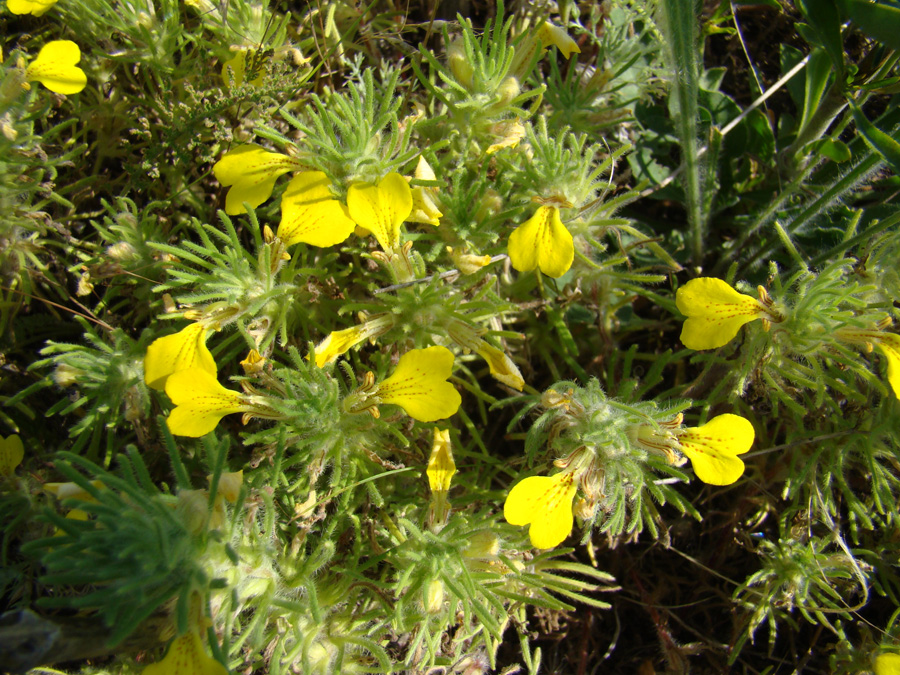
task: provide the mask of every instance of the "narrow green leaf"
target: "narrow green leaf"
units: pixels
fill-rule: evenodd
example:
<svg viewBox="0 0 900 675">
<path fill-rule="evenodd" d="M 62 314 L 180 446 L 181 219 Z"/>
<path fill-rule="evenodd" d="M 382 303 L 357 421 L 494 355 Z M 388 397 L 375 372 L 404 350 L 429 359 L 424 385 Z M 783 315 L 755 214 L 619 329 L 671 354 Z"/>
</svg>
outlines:
<svg viewBox="0 0 900 675">
<path fill-rule="evenodd" d="M 838 4 L 846 15 L 867 35 L 881 42 L 892 49 L 900 51 L 900 6 L 889 4 L 881 1 L 871 2 L 867 0 L 838 0 Z"/>
<path fill-rule="evenodd" d="M 803 111 L 799 127 L 803 128 L 813 116 L 815 112 L 819 107 L 831 74 L 831 63 L 828 55 L 823 49 L 813 49 L 805 71 L 805 85 Z"/>
<path fill-rule="evenodd" d="M 895 171 L 900 172 L 900 143 L 891 136 L 875 126 L 867 119 L 861 110 L 854 102 L 850 101 L 850 107 L 859 132 L 870 146 L 888 162 Z"/>
<path fill-rule="evenodd" d="M 841 18 L 834 0 L 798 0 L 797 4 L 808 24 L 814 31 L 819 42 L 831 58 L 837 72 L 844 73 L 844 56 L 843 43 L 841 37 Z M 805 34 L 804 38 L 808 40 Z"/>
</svg>

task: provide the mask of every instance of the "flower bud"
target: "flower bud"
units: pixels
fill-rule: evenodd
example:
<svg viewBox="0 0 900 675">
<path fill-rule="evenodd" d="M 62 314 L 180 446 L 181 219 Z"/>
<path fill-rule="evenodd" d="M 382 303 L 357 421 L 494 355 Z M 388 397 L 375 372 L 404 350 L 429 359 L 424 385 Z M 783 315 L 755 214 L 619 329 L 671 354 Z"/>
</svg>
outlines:
<svg viewBox="0 0 900 675">
<path fill-rule="evenodd" d="M 450 69 L 458 83 L 467 89 L 471 90 L 473 86 L 473 80 L 474 70 L 469 62 L 465 49 L 464 44 L 462 40 L 455 40 L 448 45 L 447 52 L 448 64 Z"/>
<path fill-rule="evenodd" d="M 427 586 L 425 594 L 425 610 L 430 614 L 435 614 L 441 611 L 443 607 L 444 595 L 444 583 L 440 580 L 432 580 Z"/>
</svg>

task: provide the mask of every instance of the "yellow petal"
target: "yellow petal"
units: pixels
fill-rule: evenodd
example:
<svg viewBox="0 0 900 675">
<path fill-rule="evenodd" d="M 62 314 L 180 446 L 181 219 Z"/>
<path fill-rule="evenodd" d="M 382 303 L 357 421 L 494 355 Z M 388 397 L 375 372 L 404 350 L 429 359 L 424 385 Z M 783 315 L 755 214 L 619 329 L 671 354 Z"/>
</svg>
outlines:
<svg viewBox="0 0 900 675">
<path fill-rule="evenodd" d="M 435 199 L 437 188 L 419 186 L 412 189 L 413 209 L 407 220 L 411 222 L 425 223 L 435 226 L 440 226 L 440 219 L 444 214 L 438 209 Z M 436 174 L 425 158 L 420 155 L 414 174 L 416 179 L 432 181 L 437 180 Z"/>
<path fill-rule="evenodd" d="M 254 86 L 260 86 L 263 82 L 266 69 L 267 58 L 264 50 L 241 49 L 231 59 L 223 63 L 221 71 L 221 77 L 224 85 L 228 87 L 232 85 L 239 86 L 244 83 L 246 78 L 250 76 L 248 83 Z"/>
<path fill-rule="evenodd" d="M 679 434 L 678 441 L 684 454 L 690 459 L 696 475 L 703 482 L 714 485 L 728 485 L 734 483 L 744 472 L 744 462 L 736 456 L 748 452 L 754 440 L 755 434 L 752 424 L 744 418 L 733 414 L 724 414 L 716 417 L 700 427 L 687 429 Z"/>
<path fill-rule="evenodd" d="M 373 339 L 385 333 L 393 327 L 394 317 L 390 314 L 384 314 L 375 316 L 361 324 L 350 328 L 330 333 L 315 349 L 315 355 L 316 365 L 320 368 L 335 361 L 338 357 L 357 344 L 367 339 Z"/>
<path fill-rule="evenodd" d="M 217 179 L 222 185 L 230 188 L 226 198 L 226 206 L 225 210 L 228 215 L 236 215 L 246 213 L 243 203 L 247 201 L 254 209 L 271 197 L 276 179 L 289 171 L 300 169 L 300 164 L 294 159 L 282 154 L 268 151 L 259 146 L 251 144 L 238 147 L 229 151 L 214 165 L 213 171 Z"/>
<path fill-rule="evenodd" d="M 237 501 L 243 481 L 243 470 L 236 472 L 225 472 L 221 474 L 218 484 L 217 494 L 225 498 L 228 502 L 233 504 Z M 211 479 L 211 474 L 208 478 Z"/>
<path fill-rule="evenodd" d="M 453 458 L 449 430 L 440 430 L 434 427 L 434 440 L 426 472 L 429 481 L 429 485 L 432 492 L 445 492 L 449 490 L 452 478 L 456 471 L 456 466 Z"/>
<path fill-rule="evenodd" d="M 167 425 L 172 434 L 191 437 L 200 437 L 213 430 L 223 416 L 245 410 L 243 397 L 240 393 L 227 389 L 221 385 L 213 375 L 204 370 L 193 368 L 174 373 L 168 379 L 165 386 L 166 393 L 176 406 L 167 419 Z"/>
<path fill-rule="evenodd" d="M 35 16 L 41 16 L 49 10 L 58 0 L 7 0 L 7 7 L 11 13 L 20 15 L 25 14 L 31 14 Z"/>
<path fill-rule="evenodd" d="M 67 499 L 76 499 L 89 502 L 96 503 L 96 500 L 93 495 L 74 482 L 50 482 L 43 485 L 44 491 L 54 495 L 61 501 Z M 90 482 L 97 489 L 105 489 L 105 485 L 100 480 L 95 480 Z"/>
<path fill-rule="evenodd" d="M 491 375 L 501 382 L 519 391 L 523 391 L 524 381 L 518 368 L 506 353 L 499 349 L 483 341 L 478 350 L 478 354 L 482 356 L 488 363 Z"/>
<path fill-rule="evenodd" d="M 413 206 L 411 190 L 405 179 L 397 173 L 390 173 L 376 185 L 351 185 L 348 192 L 347 203 L 350 216 L 356 224 L 372 233 L 384 251 L 392 251 L 398 248 L 400 227 L 410 214 Z"/>
<path fill-rule="evenodd" d="M 493 126 L 490 131 L 492 135 L 499 139 L 489 146 L 486 151 L 488 155 L 493 154 L 506 147 L 513 148 L 517 147 L 519 143 L 525 136 L 525 127 L 517 120 L 505 121 Z"/>
<path fill-rule="evenodd" d="M 572 39 L 564 29 L 549 22 L 544 22 L 538 30 L 537 34 L 543 45 L 547 47 L 552 44 L 557 47 L 567 60 L 574 53 L 580 53 L 580 49 L 576 42 Z"/>
<path fill-rule="evenodd" d="M 531 524 L 529 535 L 532 543 L 535 547 L 543 549 L 553 548 L 562 542 L 570 533 L 573 525 L 573 517 L 572 504 L 576 490 L 572 474 L 568 472 L 548 477 L 542 476 L 535 476 L 524 479 L 511 489 L 504 504 L 504 517 L 511 525 L 522 525 Z"/>
<path fill-rule="evenodd" d="M 571 267 L 574 257 L 574 248 L 573 237 L 563 225 L 557 207 L 542 205 L 533 216 L 510 235 L 508 250 L 512 266 L 519 271 L 526 272 L 537 268 L 550 277 L 557 278 L 566 273 Z"/>
<path fill-rule="evenodd" d="M 320 247 L 328 247 L 345 241 L 355 229 L 355 223 L 350 218 L 346 207 L 333 197 L 330 187 L 330 182 L 325 173 L 317 171 L 301 172 L 292 178 L 282 199 L 282 217 L 278 230 L 278 237 L 288 246 L 301 242 Z"/>
<path fill-rule="evenodd" d="M 8 477 L 12 476 L 14 471 L 24 458 L 24 449 L 22 441 L 18 435 L 13 434 L 6 438 L 0 437 L 0 475 Z"/>
<path fill-rule="evenodd" d="M 84 71 L 76 66 L 81 57 L 80 49 L 74 42 L 66 40 L 51 41 L 44 45 L 36 58 L 26 69 L 26 80 L 31 81 L 39 81 L 47 88 L 56 93 L 69 95 L 77 93 L 83 90 L 87 81 Z"/>
<path fill-rule="evenodd" d="M 239 362 L 246 375 L 252 375 L 260 373 L 264 369 L 267 359 L 260 354 L 256 349 L 251 349 L 246 358 Z"/>
<path fill-rule="evenodd" d="M 146 385 L 157 390 L 163 390 L 170 375 L 181 370 L 196 368 L 203 370 L 214 376 L 218 370 L 214 360 L 206 345 L 207 330 L 201 323 L 192 323 L 177 333 L 156 340 L 149 346 L 144 361 L 144 377 Z"/>
<path fill-rule="evenodd" d="M 875 343 L 876 347 L 880 350 L 887 360 L 887 375 L 888 381 L 896 397 L 900 399 L 900 335 L 889 333 L 884 333 Z"/>
<path fill-rule="evenodd" d="M 144 669 L 142 675 L 228 675 L 228 670 L 217 661 L 206 654 L 200 635 L 197 630 L 192 630 L 173 640 L 163 660 L 148 666 Z"/>
<path fill-rule="evenodd" d="M 447 251 L 459 271 L 464 275 L 468 275 L 473 274 L 479 271 L 485 266 L 491 263 L 492 259 L 490 255 L 473 255 L 451 247 L 447 247 Z"/>
<path fill-rule="evenodd" d="M 457 411 L 461 403 L 461 398 L 455 387 L 447 381 L 452 372 L 454 356 L 446 347 L 434 346 L 424 349 L 415 349 L 408 352 L 401 357 L 394 373 L 379 385 L 378 396 L 382 403 L 399 405 L 413 418 L 423 422 L 431 422 L 449 417 Z"/>
<path fill-rule="evenodd" d="M 688 317 L 683 326 L 681 341 L 688 348 L 698 350 L 718 348 L 726 344 L 736 336 L 739 329 L 746 323 L 767 315 L 765 307 L 755 298 L 738 292 L 722 280 L 704 277 L 691 280 L 676 291 L 676 305 L 683 314 Z"/>
<path fill-rule="evenodd" d="M 900 675 L 900 654 L 886 652 L 878 655 L 875 660 L 875 675 Z"/>
<path fill-rule="evenodd" d="M 438 208 L 432 192 L 433 188 L 419 187 L 412 188 L 413 209 L 407 219 L 410 222 L 422 223 L 434 226 L 439 226 L 441 217 L 444 215 Z"/>
</svg>

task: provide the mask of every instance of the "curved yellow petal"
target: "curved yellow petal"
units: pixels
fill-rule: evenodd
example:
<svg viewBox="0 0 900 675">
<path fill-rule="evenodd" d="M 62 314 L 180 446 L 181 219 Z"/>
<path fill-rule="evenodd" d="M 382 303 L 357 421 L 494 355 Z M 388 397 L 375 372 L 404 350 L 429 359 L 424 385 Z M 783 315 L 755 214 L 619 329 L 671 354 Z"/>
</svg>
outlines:
<svg viewBox="0 0 900 675">
<path fill-rule="evenodd" d="M 512 266 L 519 271 L 526 272 L 538 268 L 545 274 L 554 278 L 560 277 L 570 269 L 574 258 L 574 245 L 572 236 L 562 223 L 557 208 L 549 205 L 542 205 L 530 219 L 515 229 L 509 238 L 508 251 Z"/>
<path fill-rule="evenodd" d="M 681 341 L 688 348 L 698 350 L 719 348 L 733 339 L 744 324 L 767 315 L 766 309 L 756 298 L 740 293 L 720 279 L 703 277 L 691 280 L 676 291 L 676 305 L 683 314 L 688 317 L 683 326 Z"/>
<path fill-rule="evenodd" d="M 177 333 L 156 340 L 149 346 L 144 361 L 144 381 L 151 389 L 164 390 L 167 378 L 175 372 L 192 368 L 197 368 L 215 376 L 217 368 L 213 358 L 206 345 L 207 330 L 201 323 L 192 323 Z"/>
<path fill-rule="evenodd" d="M 393 327 L 395 318 L 392 314 L 381 314 L 371 318 L 359 325 L 331 333 L 315 347 L 315 357 L 316 365 L 320 368 L 336 360 L 341 355 L 357 344 L 367 339 L 373 339 L 385 333 Z"/>
<path fill-rule="evenodd" d="M 521 392 L 525 384 L 519 369 L 509 356 L 501 350 L 481 340 L 481 344 L 476 352 L 488 362 L 491 375 L 501 382 Z"/>
<path fill-rule="evenodd" d="M 0 437 L 0 475 L 8 477 L 12 476 L 14 471 L 24 458 L 24 449 L 22 441 L 18 435 L 13 434 L 6 438 Z"/>
<path fill-rule="evenodd" d="M 900 654 L 886 652 L 877 655 L 874 667 L 875 675 L 900 675 Z"/>
<path fill-rule="evenodd" d="M 686 429 L 679 434 L 678 441 L 684 454 L 690 459 L 696 475 L 703 482 L 714 485 L 728 485 L 734 483 L 744 472 L 744 462 L 736 456 L 748 452 L 754 440 L 755 434 L 752 424 L 744 418 L 733 414 L 724 414 L 716 417 L 700 427 Z"/>
<path fill-rule="evenodd" d="M 530 524 L 529 535 L 532 543 L 535 547 L 543 549 L 553 548 L 562 542 L 570 533 L 574 522 L 572 504 L 576 491 L 572 474 L 567 472 L 548 477 L 542 476 L 535 476 L 524 479 L 511 489 L 504 504 L 504 517 L 511 525 L 523 525 Z"/>
<path fill-rule="evenodd" d="M 354 184 L 348 189 L 347 203 L 349 214 L 356 224 L 372 233 L 384 251 L 392 251 L 399 246 L 400 227 L 410 214 L 413 206 L 411 189 L 405 179 L 399 173 L 390 173 L 376 185 L 366 185 Z"/>
<path fill-rule="evenodd" d="M 148 666 L 144 669 L 142 675 L 228 675 L 228 670 L 217 661 L 206 654 L 200 635 L 196 630 L 191 630 L 173 640 L 163 660 Z"/>
<path fill-rule="evenodd" d="M 489 146 L 485 152 L 489 155 L 494 153 L 506 147 L 513 148 L 517 147 L 526 134 L 525 127 L 517 120 L 507 120 L 494 125 L 490 128 L 490 132 L 497 140 Z"/>
<path fill-rule="evenodd" d="M 887 360 L 887 375 L 888 381 L 896 397 L 900 399 L 900 335 L 889 333 L 883 333 L 875 343 L 875 345 L 881 352 Z"/>
<path fill-rule="evenodd" d="M 453 385 L 446 381 L 452 373 L 454 356 L 446 347 L 435 346 L 424 349 L 414 349 L 401 356 L 395 372 L 378 386 L 378 397 L 382 403 L 399 405 L 413 418 L 423 422 L 431 422 L 449 417 L 457 411 L 461 403 L 461 396 Z"/>
<path fill-rule="evenodd" d="M 35 59 L 26 69 L 26 81 L 39 81 L 47 88 L 56 93 L 69 95 L 77 93 L 83 90 L 87 82 L 87 78 L 83 70 L 76 66 L 82 56 L 77 44 L 68 40 L 56 40 L 44 45 Z"/>
<path fill-rule="evenodd" d="M 346 352 L 351 348 L 366 339 L 366 335 L 362 325 L 338 331 L 334 331 L 315 347 L 315 357 L 316 365 L 321 368 L 330 363 L 334 362 L 338 357 Z"/>
<path fill-rule="evenodd" d="M 412 213 L 407 217 L 407 221 L 428 224 L 435 226 L 440 226 L 440 219 L 443 215 L 434 199 L 438 188 L 417 186 L 411 189 L 413 204 Z M 424 157 L 420 155 L 414 174 L 416 179 L 432 181 L 436 181 L 437 177 L 433 169 Z"/>
<path fill-rule="evenodd" d="M 204 370 L 194 368 L 173 373 L 168 379 L 165 386 L 166 393 L 176 406 L 167 419 L 167 425 L 172 434 L 191 437 L 200 437 L 213 430 L 223 416 L 245 410 L 244 399 L 241 394 L 223 387 L 213 375 Z"/>
<path fill-rule="evenodd" d="M 281 202 L 282 217 L 278 229 L 278 237 L 288 246 L 300 242 L 319 247 L 328 247 L 345 241 L 354 230 L 355 224 L 349 215 L 346 207 L 333 197 L 330 187 L 330 182 L 324 172 L 308 171 L 296 175 L 291 180 Z"/>
<path fill-rule="evenodd" d="M 557 47 L 567 60 L 574 53 L 582 53 L 579 47 L 563 28 L 549 22 L 545 21 L 537 31 L 537 35 L 545 48 L 552 44 Z"/>
<path fill-rule="evenodd" d="M 258 145 L 250 144 L 237 147 L 226 153 L 213 167 L 215 177 L 222 185 L 230 188 L 226 197 L 226 206 L 225 210 L 228 215 L 237 215 L 246 213 L 243 203 L 247 201 L 254 209 L 270 198 L 276 179 L 285 173 L 301 168 L 297 160 L 282 154 L 268 151 Z"/>
<path fill-rule="evenodd" d="M 434 427 L 434 440 L 426 471 L 431 492 L 445 492 L 449 491 L 452 478 L 456 471 L 456 467 L 453 457 L 449 430 L 441 430 Z"/>
<path fill-rule="evenodd" d="M 20 15 L 25 14 L 31 14 L 37 17 L 41 16 L 49 10 L 58 0 L 7 0 L 7 7 L 11 13 Z"/>
</svg>

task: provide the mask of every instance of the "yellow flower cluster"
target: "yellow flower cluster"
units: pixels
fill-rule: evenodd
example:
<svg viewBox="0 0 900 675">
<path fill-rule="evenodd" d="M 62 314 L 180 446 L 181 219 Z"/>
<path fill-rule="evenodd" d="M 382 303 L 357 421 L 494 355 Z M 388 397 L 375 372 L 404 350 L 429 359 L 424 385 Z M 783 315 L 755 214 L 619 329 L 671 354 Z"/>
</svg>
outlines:
<svg viewBox="0 0 900 675">
<path fill-rule="evenodd" d="M 697 350 L 714 349 L 723 346 L 734 339 L 743 325 L 760 319 L 766 329 L 773 323 L 783 322 L 785 309 L 779 306 L 768 294 L 762 286 L 758 287 L 758 298 L 740 293 L 725 282 L 714 278 L 701 277 L 690 281 L 676 291 L 676 306 L 687 318 L 682 328 L 681 341 L 686 347 Z M 884 331 L 890 324 L 889 320 L 884 324 L 868 329 L 845 327 L 835 329 L 833 336 L 836 340 L 863 347 L 867 353 L 877 348 L 887 361 L 887 380 L 896 397 L 900 399 L 900 335 Z"/>
<path fill-rule="evenodd" d="M 754 440 L 755 433 L 751 422 L 737 415 L 723 413 L 700 427 L 681 428 L 682 415 L 661 426 L 641 425 L 634 429 L 634 440 L 640 447 L 663 454 L 671 463 L 677 463 L 681 454 L 690 460 L 697 478 L 708 484 L 721 486 L 735 483 L 744 472 L 744 462 L 737 456 L 748 452 Z M 564 470 L 552 476 L 534 476 L 526 478 L 514 486 L 508 495 L 504 507 L 504 517 L 511 525 L 529 525 L 529 538 L 536 548 L 547 549 L 559 545 L 570 533 L 574 522 L 573 501 L 579 486 L 591 501 L 594 491 L 594 469 L 591 463 L 570 459 L 558 462 Z M 580 454 L 590 456 L 590 449 L 582 449 Z"/>
</svg>

